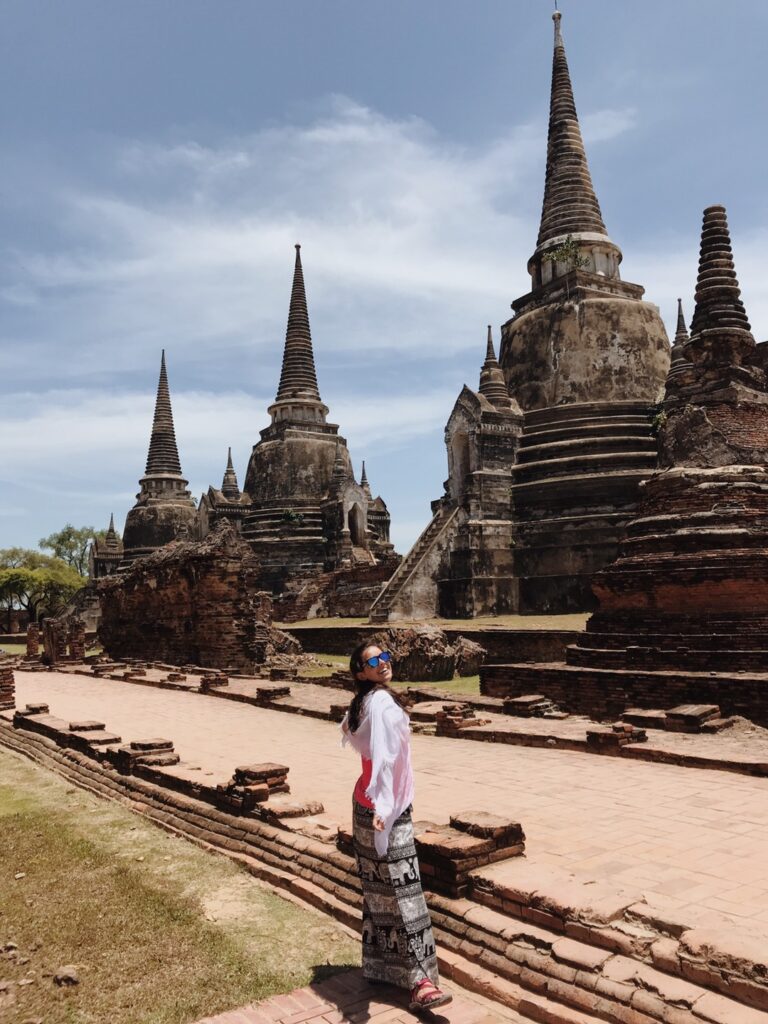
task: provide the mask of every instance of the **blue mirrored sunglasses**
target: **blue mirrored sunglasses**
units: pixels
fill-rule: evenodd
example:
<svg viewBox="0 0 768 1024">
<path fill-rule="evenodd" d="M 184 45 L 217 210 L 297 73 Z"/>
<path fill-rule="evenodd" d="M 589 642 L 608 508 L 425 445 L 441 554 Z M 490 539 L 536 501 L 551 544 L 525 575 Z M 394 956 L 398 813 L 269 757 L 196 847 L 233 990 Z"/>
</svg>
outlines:
<svg viewBox="0 0 768 1024">
<path fill-rule="evenodd" d="M 387 663 L 391 661 L 391 654 L 388 652 L 382 652 L 379 656 L 375 656 L 365 660 L 365 664 L 372 668 L 377 668 L 380 662 Z"/>
</svg>

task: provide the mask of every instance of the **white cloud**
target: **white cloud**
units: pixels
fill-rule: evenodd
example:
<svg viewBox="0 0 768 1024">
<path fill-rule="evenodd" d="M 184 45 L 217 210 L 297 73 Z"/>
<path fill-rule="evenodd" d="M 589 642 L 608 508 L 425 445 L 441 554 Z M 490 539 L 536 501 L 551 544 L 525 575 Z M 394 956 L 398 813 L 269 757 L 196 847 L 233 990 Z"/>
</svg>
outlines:
<svg viewBox="0 0 768 1024">
<path fill-rule="evenodd" d="M 426 522 L 446 466 L 441 433 L 462 383 L 475 381 L 484 350 L 484 325 L 507 318 L 510 301 L 530 287 L 524 265 L 534 245 L 543 183 L 546 126 L 515 125 L 499 138 L 472 147 L 455 145 L 418 118 L 395 120 L 338 97 L 310 124 L 278 126 L 212 146 L 196 139 L 167 145 L 131 140 L 114 147 L 98 165 L 101 178 L 40 182 L 40 160 L 30 178 L 28 207 L 36 200 L 41 226 L 37 242 L 3 250 L 0 310 L 3 386 L 10 391 L 0 411 L 0 478 L 28 480 L 36 510 L 48 506 L 51 523 L 34 527 L 36 537 L 79 515 L 85 522 L 131 506 L 148 444 L 159 349 L 167 347 L 180 453 L 194 495 L 221 479 L 227 446 L 232 444 L 240 480 L 277 385 L 295 242 L 301 241 L 321 392 L 356 459 L 380 460 L 381 491 L 393 510 L 394 533 L 405 548 Z M 692 314 L 698 243 L 696 224 L 690 237 L 663 239 L 644 252 L 626 240 L 625 278 L 643 283 L 673 332 L 678 293 Z M 733 241 L 746 306 L 760 338 L 768 320 L 768 285 L 760 272 L 768 232 L 758 229 Z M 592 161 L 598 145 L 632 131 L 637 117 L 632 109 L 608 109 L 581 116 Z M 401 464 L 418 458 L 407 486 L 402 481 Z"/>
<path fill-rule="evenodd" d="M 587 145 L 600 142 L 611 140 L 625 133 L 635 127 L 638 112 L 633 108 L 625 108 L 623 109 L 607 109 L 591 113 L 580 119 L 583 139 Z"/>
<path fill-rule="evenodd" d="M 359 350 L 362 336 L 367 351 L 413 354 L 415 338 L 424 357 L 468 348 L 487 319 L 502 318 L 511 298 L 527 289 L 525 263 L 535 238 L 544 156 L 544 131 L 523 124 L 483 146 L 455 146 L 418 118 L 394 120 L 338 96 L 314 123 L 270 128 L 214 147 L 191 140 L 167 146 L 130 141 L 113 151 L 108 181 L 53 183 L 39 201 L 61 236 L 46 248 L 15 250 L 5 270 L 11 282 L 1 297 L 17 312 L 6 328 L 9 343 L 33 336 L 44 353 L 42 372 L 74 382 L 111 360 L 117 373 L 153 365 L 159 348 L 170 343 L 183 359 L 210 361 L 219 349 L 271 358 L 284 326 L 294 241 L 302 241 L 313 328 L 325 352 Z M 594 139 L 610 138 L 631 126 L 631 112 L 606 110 L 584 119 Z M 17 376 L 24 368 L 14 362 L 9 368 Z"/>
</svg>

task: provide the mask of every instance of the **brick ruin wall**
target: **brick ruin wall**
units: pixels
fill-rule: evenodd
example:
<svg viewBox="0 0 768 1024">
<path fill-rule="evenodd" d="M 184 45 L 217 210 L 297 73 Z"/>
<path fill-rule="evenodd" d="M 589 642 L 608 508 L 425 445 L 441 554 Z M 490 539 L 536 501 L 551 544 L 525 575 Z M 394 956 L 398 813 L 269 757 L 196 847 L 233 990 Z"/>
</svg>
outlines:
<svg viewBox="0 0 768 1024">
<path fill-rule="evenodd" d="M 98 586 L 102 617 L 98 636 L 112 658 L 154 660 L 177 665 L 192 664 L 232 671 L 250 672 L 267 657 L 271 649 L 280 649 L 287 637 L 271 627 L 272 611 L 271 597 L 258 589 L 259 566 L 257 558 L 226 522 L 221 524 L 202 542 L 173 543 L 134 563 L 125 573 L 104 579 Z"/>
<path fill-rule="evenodd" d="M 315 575 L 308 579 L 298 575 L 288 583 L 286 589 L 275 602 L 274 613 L 278 621 L 290 623 L 311 617 L 364 617 L 368 615 L 372 604 L 384 584 L 391 576 L 395 566 L 390 561 L 373 565 L 358 565 Z"/>
<path fill-rule="evenodd" d="M 629 707 L 668 708 L 684 704 L 713 704 L 719 706 L 724 716 L 741 715 L 760 725 L 768 727 L 768 687 L 765 675 L 737 675 L 733 676 L 677 673 L 673 671 L 649 673 L 627 670 L 599 672 L 589 668 L 576 669 L 557 664 L 539 665 L 529 670 L 523 665 L 492 665 L 481 668 L 481 694 L 491 697 L 514 697 L 539 692 L 570 713 L 587 715 L 597 720 L 615 720 Z"/>
</svg>

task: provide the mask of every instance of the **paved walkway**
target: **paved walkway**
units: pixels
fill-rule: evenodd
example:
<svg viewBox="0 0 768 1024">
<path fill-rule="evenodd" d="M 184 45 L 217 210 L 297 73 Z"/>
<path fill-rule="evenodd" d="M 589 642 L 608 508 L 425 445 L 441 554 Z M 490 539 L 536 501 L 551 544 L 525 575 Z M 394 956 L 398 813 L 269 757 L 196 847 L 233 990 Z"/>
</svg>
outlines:
<svg viewBox="0 0 768 1024">
<path fill-rule="evenodd" d="M 355 970 L 337 974 L 328 979 L 295 991 L 201 1020 L 196 1024 L 344 1024 L 363 1024 L 370 1020 L 374 1024 L 415 1024 L 426 1021 L 436 1024 L 505 1024 L 514 1024 L 523 1020 L 518 1014 L 473 994 L 462 991 L 450 984 L 445 987 L 455 995 L 452 1003 L 430 1014 L 419 1017 L 409 1012 L 407 994 L 390 986 L 372 987 L 363 979 L 361 971 Z"/>
<path fill-rule="evenodd" d="M 768 780 L 721 772 L 628 761 L 564 751 L 487 744 L 444 738 L 413 736 L 413 747 L 417 784 L 416 817 L 446 822 L 450 813 L 469 808 L 497 810 L 521 820 L 527 835 L 527 858 L 536 867 L 550 866 L 631 889 L 652 901 L 656 895 L 682 909 L 691 923 L 712 918 L 712 912 L 768 929 Z M 17 672 L 17 702 L 46 700 L 54 714 L 64 718 L 97 718 L 126 740 L 158 735 L 172 739 L 183 760 L 195 762 L 219 781 L 229 779 L 236 764 L 273 760 L 290 766 L 290 781 L 294 794 L 321 799 L 330 818 L 342 823 L 349 818 L 350 792 L 358 770 L 352 753 L 339 747 L 338 727 L 326 722 L 189 693 L 152 689 L 121 682 L 92 680 L 78 675 Z"/>
</svg>

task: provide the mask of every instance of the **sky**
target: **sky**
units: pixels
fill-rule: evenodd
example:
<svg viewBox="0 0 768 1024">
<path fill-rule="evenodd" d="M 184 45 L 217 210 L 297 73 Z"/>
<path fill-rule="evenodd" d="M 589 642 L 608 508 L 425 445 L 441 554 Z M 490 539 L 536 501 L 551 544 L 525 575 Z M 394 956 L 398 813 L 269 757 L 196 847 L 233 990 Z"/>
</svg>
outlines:
<svg viewBox="0 0 768 1024">
<path fill-rule="evenodd" d="M 0 546 L 28 546 L 67 523 L 105 528 L 113 511 L 120 531 L 144 470 L 161 350 L 165 347 L 181 463 L 195 497 L 221 482 L 230 445 L 240 484 L 279 379 L 296 241 L 301 244 L 319 387 L 358 469 L 364 458 L 371 486 L 388 503 L 396 548 L 404 553 L 426 525 L 447 473 L 443 429 L 463 384 L 476 388 L 490 322 L 496 342 L 513 300 L 530 289 L 525 265 L 535 245 L 543 188 L 552 46 L 551 3 L 533 0 L 130 0 L 0 0 Z M 624 252 L 623 279 L 643 284 L 673 333 L 678 295 L 692 315 L 702 209 L 715 202 L 726 205 L 743 298 L 758 341 L 768 337 L 768 191 L 765 187 L 767 103 L 764 68 L 768 4 L 752 0 L 561 0 L 562 27 L 589 163 L 608 232 Z"/>
</svg>

